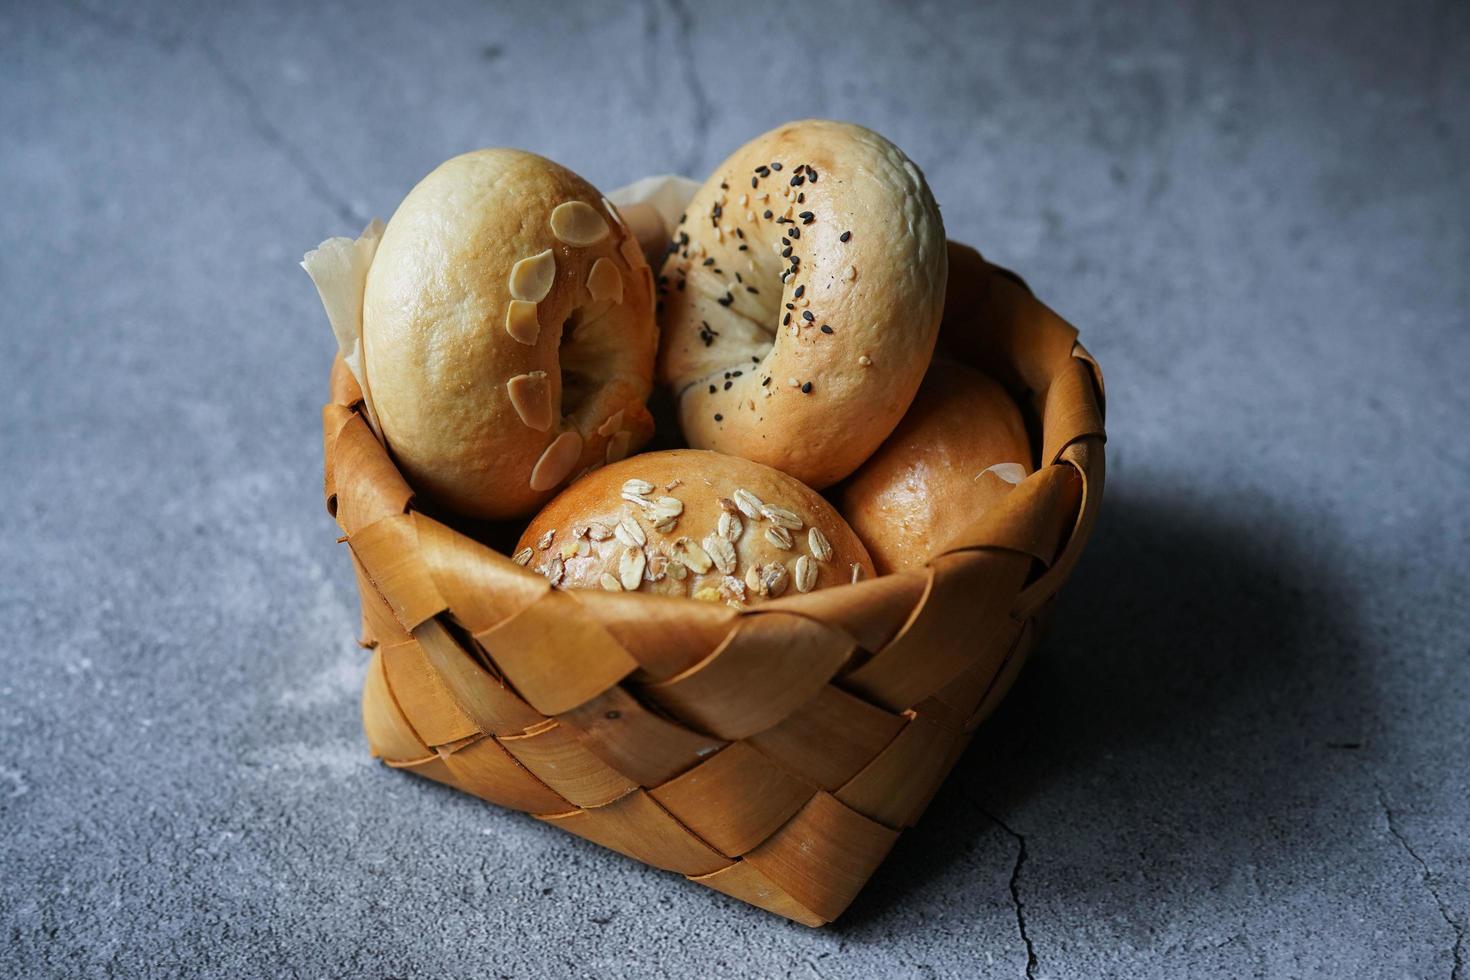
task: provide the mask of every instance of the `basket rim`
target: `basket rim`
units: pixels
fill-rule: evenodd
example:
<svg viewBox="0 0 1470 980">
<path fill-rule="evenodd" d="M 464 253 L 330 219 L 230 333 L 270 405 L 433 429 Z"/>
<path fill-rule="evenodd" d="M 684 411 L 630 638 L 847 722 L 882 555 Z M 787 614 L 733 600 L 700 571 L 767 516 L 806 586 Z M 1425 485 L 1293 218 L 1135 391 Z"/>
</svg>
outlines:
<svg viewBox="0 0 1470 980">
<path fill-rule="evenodd" d="M 957 249 L 972 252 L 992 278 L 1014 283 L 1053 318 L 1070 336 L 1069 359 L 1084 367 L 1097 424 L 1080 428 L 1052 447 L 1044 441 L 1041 454 L 1033 453 L 1034 470 L 1018 487 L 1040 478 L 1050 467 L 1067 466 L 1078 474 L 1083 487 L 1074 518 L 1057 554 L 1050 561 L 1043 577 L 1065 562 L 1069 570 L 1085 543 L 1100 507 L 1106 436 L 1104 426 L 1106 398 L 1104 377 L 1098 361 L 1077 338 L 1077 331 L 1043 306 L 1023 278 L 1010 270 L 988 262 L 974 250 L 951 241 L 951 258 Z M 337 356 L 332 363 L 330 410 L 333 406 L 365 419 L 363 394 L 356 380 Z M 926 582 L 932 564 L 947 555 L 977 546 L 960 544 L 933 555 L 925 564 L 852 583 L 828 586 L 821 592 L 859 593 L 869 582 L 897 577 Z M 373 433 L 407 492 L 400 514 L 416 513 L 455 528 L 454 516 L 420 507 L 417 495 L 392 459 L 391 450 Z M 801 596 L 785 596 L 743 609 L 731 609 L 723 619 L 773 612 L 794 612 L 801 615 Z M 686 611 L 691 606 L 724 609 L 722 604 L 692 604 L 682 597 L 635 592 L 640 601 Z M 506 571 L 532 582 L 545 580 L 531 569 L 516 565 L 509 556 L 469 534 L 506 567 Z M 325 494 L 328 514 L 338 519 L 338 503 L 329 445 Z M 1024 412 L 1032 411 L 1023 395 L 1045 400 L 1047 387 L 1018 392 L 1008 383 L 1007 388 Z M 1039 605 L 1033 595 L 1022 607 L 1029 612 Z M 325 419 L 328 441 L 332 439 L 331 420 Z M 337 431 L 351 419 L 341 418 Z M 1081 444 L 1086 451 L 1072 451 Z M 1044 409 L 1034 412 L 1044 416 Z"/>
</svg>

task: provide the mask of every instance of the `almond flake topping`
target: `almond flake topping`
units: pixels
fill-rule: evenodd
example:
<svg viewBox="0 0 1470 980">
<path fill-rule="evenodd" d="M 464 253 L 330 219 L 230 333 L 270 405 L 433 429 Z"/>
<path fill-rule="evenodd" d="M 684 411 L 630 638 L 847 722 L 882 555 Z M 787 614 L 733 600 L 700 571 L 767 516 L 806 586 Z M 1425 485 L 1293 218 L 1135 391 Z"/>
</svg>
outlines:
<svg viewBox="0 0 1470 980">
<path fill-rule="evenodd" d="M 537 303 L 528 301 L 515 299 L 509 302 L 506 315 L 505 328 L 508 334 L 519 343 L 528 346 L 534 346 L 539 338 L 540 326 L 537 317 Z"/>
<path fill-rule="evenodd" d="M 512 405 L 523 424 L 538 431 L 546 431 L 551 427 L 553 420 L 550 388 L 546 371 L 534 371 L 527 374 L 517 375 L 507 381 L 507 394 Z"/>
<path fill-rule="evenodd" d="M 555 528 L 548 530 L 538 538 L 536 546 L 539 550 L 545 550 L 550 547 L 555 535 Z"/>
<path fill-rule="evenodd" d="M 576 464 L 582 449 L 582 440 L 579 434 L 573 430 L 563 433 L 547 447 L 532 471 L 529 484 L 533 491 L 541 492 L 553 489 L 569 475 Z"/>
<path fill-rule="evenodd" d="M 599 522 L 592 522 L 587 526 L 586 533 L 591 540 L 599 542 L 607 540 L 612 537 L 614 532 L 605 525 Z"/>
<path fill-rule="evenodd" d="M 600 575 L 599 583 L 602 589 L 612 592 L 622 591 L 622 585 L 618 578 L 609 573 L 605 572 Z"/>
<path fill-rule="evenodd" d="M 611 436 L 622 427 L 624 416 L 624 410 L 620 409 L 607 418 L 597 429 L 597 434 L 606 437 Z"/>
<path fill-rule="evenodd" d="M 520 260 L 513 265 L 509 278 L 509 288 L 513 298 L 534 303 L 538 303 L 545 298 L 554 284 L 556 268 L 554 255 L 551 249 L 547 249 L 540 253 Z"/>
<path fill-rule="evenodd" d="M 550 214 L 550 225 L 554 235 L 561 241 L 574 246 L 589 246 L 597 243 L 609 234 L 609 227 L 606 221 L 594 207 L 582 201 L 566 201 L 558 206 Z"/>
<path fill-rule="evenodd" d="M 612 261 L 604 256 L 595 262 L 587 280 L 587 289 L 593 300 L 597 302 L 609 300 L 615 304 L 622 304 L 624 291 L 623 278 Z"/>
</svg>

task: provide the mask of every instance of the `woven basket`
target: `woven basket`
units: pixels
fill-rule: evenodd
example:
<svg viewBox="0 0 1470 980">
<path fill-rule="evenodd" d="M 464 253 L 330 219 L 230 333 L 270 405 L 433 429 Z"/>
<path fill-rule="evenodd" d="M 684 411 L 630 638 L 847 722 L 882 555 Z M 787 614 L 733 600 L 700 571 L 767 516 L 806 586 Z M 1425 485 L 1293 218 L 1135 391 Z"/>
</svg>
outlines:
<svg viewBox="0 0 1470 980">
<path fill-rule="evenodd" d="M 1028 416 L 1039 452 L 1039 469 L 925 568 L 784 598 L 747 609 L 641 594 L 552 590 L 544 578 L 417 508 L 413 493 L 361 415 L 361 390 L 338 360 L 324 417 L 326 505 L 346 535 L 361 595 L 363 644 L 374 649 L 361 705 L 371 751 L 388 765 L 442 782 L 806 925 L 824 925 L 846 908 L 907 826 L 915 823 L 979 725 L 1008 691 L 1036 640 L 1039 622 L 1077 559 L 1099 508 L 1104 474 L 1102 376 L 1071 327 L 1033 297 L 1021 281 L 963 246 L 951 245 L 951 285 L 939 347 L 1007 384 Z"/>
</svg>

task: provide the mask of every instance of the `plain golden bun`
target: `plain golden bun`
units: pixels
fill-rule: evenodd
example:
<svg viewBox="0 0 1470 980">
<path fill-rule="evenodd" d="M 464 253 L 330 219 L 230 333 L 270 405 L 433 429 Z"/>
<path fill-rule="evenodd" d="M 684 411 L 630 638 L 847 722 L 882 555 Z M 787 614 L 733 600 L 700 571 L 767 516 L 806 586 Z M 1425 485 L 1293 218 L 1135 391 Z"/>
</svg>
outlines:
<svg viewBox="0 0 1470 980">
<path fill-rule="evenodd" d="M 892 143 L 861 126 L 809 119 L 781 126 L 745 144 L 720 166 L 691 200 L 661 272 L 659 380 L 674 388 L 683 435 L 691 445 L 763 462 L 820 489 L 856 470 L 893 429 L 919 387 L 935 346 L 947 275 L 945 235 L 937 206 L 919 169 Z"/>
<path fill-rule="evenodd" d="M 614 208 L 585 180 L 547 159 L 517 150 L 489 149 L 458 156 L 439 166 L 410 192 L 389 222 L 368 274 L 364 299 L 363 338 L 366 381 L 386 441 L 413 487 L 443 506 L 473 517 L 508 518 L 528 514 L 584 468 L 626 456 L 649 438 L 653 424 L 646 408 L 657 344 L 650 271 L 635 239 L 627 232 Z"/>
<path fill-rule="evenodd" d="M 515 560 L 547 576 L 556 587 L 639 591 L 741 605 L 849 582 L 875 574 L 866 548 L 843 519 L 820 495 L 784 473 L 745 459 L 700 450 L 673 450 L 643 454 L 595 471 L 570 486 L 534 518 L 517 545 Z"/>
<path fill-rule="evenodd" d="M 1030 445 L 1020 412 L 1004 388 L 979 372 L 951 362 L 935 361 L 905 417 L 881 447 L 839 491 L 837 507 L 866 544 L 880 575 L 922 565 L 943 550 L 953 537 L 967 528 L 1033 470 Z"/>
</svg>

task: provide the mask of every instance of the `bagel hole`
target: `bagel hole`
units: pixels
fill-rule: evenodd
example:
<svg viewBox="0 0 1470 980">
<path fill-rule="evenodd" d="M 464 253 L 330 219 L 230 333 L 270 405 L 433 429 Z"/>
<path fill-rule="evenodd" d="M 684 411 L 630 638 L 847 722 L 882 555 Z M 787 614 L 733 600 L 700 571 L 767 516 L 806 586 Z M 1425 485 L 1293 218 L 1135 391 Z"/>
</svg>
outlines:
<svg viewBox="0 0 1470 980">
<path fill-rule="evenodd" d="M 583 348 L 589 345 L 579 342 L 584 320 L 582 308 L 577 308 L 563 321 L 558 348 L 558 361 L 561 372 L 561 415 L 574 416 L 599 387 L 591 372 L 596 366 L 594 352 Z"/>
</svg>

